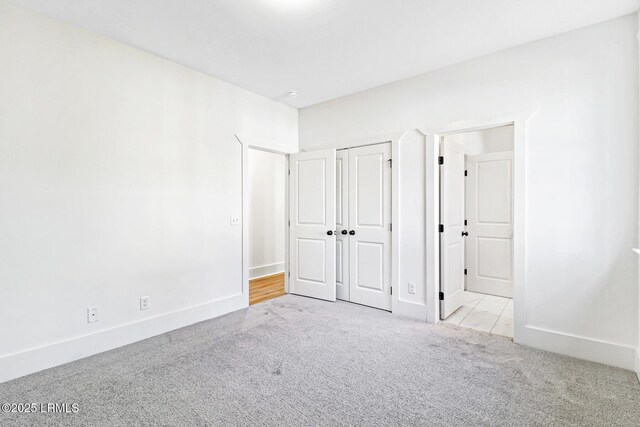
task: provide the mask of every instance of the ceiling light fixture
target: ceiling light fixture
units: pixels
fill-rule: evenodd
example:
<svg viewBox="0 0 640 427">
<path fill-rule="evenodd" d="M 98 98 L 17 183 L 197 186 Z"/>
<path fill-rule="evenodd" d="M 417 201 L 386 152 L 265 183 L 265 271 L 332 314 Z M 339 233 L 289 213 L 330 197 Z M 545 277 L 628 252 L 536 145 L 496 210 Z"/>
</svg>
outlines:
<svg viewBox="0 0 640 427">
<path fill-rule="evenodd" d="M 299 94 L 300 93 L 296 90 L 292 90 L 288 92 L 289 97 L 296 98 Z"/>
</svg>

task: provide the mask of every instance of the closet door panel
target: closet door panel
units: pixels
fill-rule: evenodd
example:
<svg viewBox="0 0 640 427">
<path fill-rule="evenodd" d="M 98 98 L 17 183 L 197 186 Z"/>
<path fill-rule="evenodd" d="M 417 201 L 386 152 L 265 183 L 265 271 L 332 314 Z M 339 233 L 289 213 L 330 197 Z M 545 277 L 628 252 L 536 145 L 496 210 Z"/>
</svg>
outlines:
<svg viewBox="0 0 640 427">
<path fill-rule="evenodd" d="M 332 301 L 336 300 L 336 248 L 335 231 L 336 227 L 335 214 L 335 171 L 336 159 L 335 150 L 324 150 L 293 154 L 290 158 L 290 270 L 290 293 Z"/>
<path fill-rule="evenodd" d="M 349 149 L 348 187 L 349 191 L 349 251 L 350 301 L 391 311 L 391 233 L 390 229 L 391 217 L 391 171 L 389 159 L 391 158 L 391 143 Z"/>
</svg>

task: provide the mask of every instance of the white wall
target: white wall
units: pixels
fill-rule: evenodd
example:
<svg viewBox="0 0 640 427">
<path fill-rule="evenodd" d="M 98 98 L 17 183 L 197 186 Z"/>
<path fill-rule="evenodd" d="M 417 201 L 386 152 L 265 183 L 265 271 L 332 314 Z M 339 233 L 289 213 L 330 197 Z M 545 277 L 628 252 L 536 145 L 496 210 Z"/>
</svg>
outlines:
<svg viewBox="0 0 640 427">
<path fill-rule="evenodd" d="M 250 277 L 254 278 L 283 272 L 285 265 L 285 187 L 286 159 L 283 155 L 257 150 L 249 149 L 250 210 L 249 215 L 250 249 L 249 263 L 250 267 Z"/>
<path fill-rule="evenodd" d="M 638 21 L 635 15 L 610 21 L 335 100 L 300 110 L 300 148 L 307 149 L 337 145 L 401 131 L 462 121 L 487 120 L 511 111 L 535 110 L 526 127 L 526 326 L 540 337 L 537 345 L 556 351 L 632 368 L 634 351 L 638 338 L 638 261 L 630 250 L 638 236 L 638 52 L 636 36 Z M 400 176 L 400 218 L 393 220 L 399 227 L 401 256 L 399 298 L 417 305 L 425 305 L 424 294 L 406 294 L 403 283 L 412 279 L 424 286 L 424 240 L 421 233 L 406 240 L 407 228 L 424 221 L 424 209 L 412 210 L 424 194 L 424 179 L 418 171 L 425 168 L 419 135 L 412 130 L 410 140 L 400 140 L 398 168 L 415 172 Z"/>
<path fill-rule="evenodd" d="M 242 283 L 241 227 L 230 225 L 230 215 L 241 215 L 242 151 L 234 133 L 279 151 L 297 151 L 297 111 L 213 78 L 111 40 L 0 1 L 0 239 L 0 381 L 140 339 L 246 306 Z M 86 308 L 98 305 L 100 321 L 88 325 Z M 139 311 L 139 296 L 151 296 L 151 310 Z"/>
</svg>

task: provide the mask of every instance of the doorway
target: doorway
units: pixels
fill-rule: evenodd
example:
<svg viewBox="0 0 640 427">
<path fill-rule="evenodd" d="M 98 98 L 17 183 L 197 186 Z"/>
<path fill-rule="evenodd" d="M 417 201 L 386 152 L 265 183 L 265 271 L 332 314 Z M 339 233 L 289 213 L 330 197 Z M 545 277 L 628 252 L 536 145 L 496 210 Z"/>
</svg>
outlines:
<svg viewBox="0 0 640 427">
<path fill-rule="evenodd" d="M 514 272 L 513 229 L 514 223 L 513 192 L 514 166 L 514 125 L 508 125 L 493 128 L 449 134 L 441 137 L 439 162 L 440 168 L 440 311 L 441 319 L 446 322 L 513 338 L 514 319 L 513 314 L 513 288 Z"/>
<path fill-rule="evenodd" d="M 287 160 L 285 155 L 252 148 L 248 149 L 249 207 L 249 304 L 253 305 L 285 294 L 285 253 L 286 231 L 286 182 Z"/>
</svg>

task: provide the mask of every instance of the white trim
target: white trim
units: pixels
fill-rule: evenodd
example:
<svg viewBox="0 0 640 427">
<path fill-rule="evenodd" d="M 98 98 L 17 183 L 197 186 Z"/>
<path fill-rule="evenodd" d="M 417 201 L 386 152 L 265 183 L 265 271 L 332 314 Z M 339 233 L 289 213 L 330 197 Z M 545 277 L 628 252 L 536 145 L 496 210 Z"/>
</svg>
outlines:
<svg viewBox="0 0 640 427">
<path fill-rule="evenodd" d="M 242 250 L 241 254 L 242 258 L 242 290 L 245 300 L 245 305 L 249 306 L 249 217 L 249 193 L 248 189 L 249 183 L 249 174 L 248 172 L 249 158 L 248 146 L 242 142 L 238 135 L 234 135 L 241 146 L 241 156 L 242 160 L 241 165 L 241 192 L 242 190 L 241 198 L 242 202 L 241 207 L 241 212 L 242 222 L 241 226 L 242 242 Z"/>
<path fill-rule="evenodd" d="M 275 154 L 287 155 L 291 153 L 287 151 L 282 151 L 270 148 L 269 147 L 273 145 L 268 141 L 260 141 L 255 138 L 248 138 L 240 134 L 234 134 L 235 137 L 242 145 L 252 149 L 259 150 Z"/>
<path fill-rule="evenodd" d="M 438 229 L 440 212 L 439 190 L 440 184 L 440 176 L 438 163 L 439 149 L 439 139 L 435 131 L 427 131 L 425 142 L 425 222 L 425 252 L 426 258 L 425 263 L 426 271 L 425 276 L 426 288 L 425 292 L 426 298 L 426 318 L 428 323 L 437 323 L 439 319 L 439 312 L 440 308 L 439 299 L 440 254 L 439 233 Z"/>
<path fill-rule="evenodd" d="M 520 337 L 520 343 L 524 345 L 569 356 L 630 370 L 634 370 L 635 348 L 630 346 L 554 331 L 528 325 L 523 328 Z"/>
<path fill-rule="evenodd" d="M 323 143 L 301 150 L 301 151 L 305 152 L 332 148 L 338 150 L 358 147 L 362 146 L 378 144 L 397 141 L 407 132 L 402 130 L 402 132 L 398 132 L 374 136 L 370 136 L 354 139 L 349 139 L 338 142 L 331 142 Z"/>
<path fill-rule="evenodd" d="M 285 262 L 269 264 L 260 266 L 253 267 L 249 269 L 249 278 L 252 279 L 268 276 L 284 272 L 285 270 Z"/>
<path fill-rule="evenodd" d="M 235 134 L 235 138 L 241 144 L 242 150 L 242 211 L 242 274 L 243 290 L 246 294 L 246 304 L 248 307 L 249 301 L 249 281 L 252 277 L 250 272 L 251 268 L 249 264 L 250 239 L 249 218 L 250 210 L 249 177 L 248 164 L 249 166 L 249 149 L 258 150 L 285 156 L 285 251 L 284 272 L 287 273 L 289 269 L 289 182 L 288 169 L 289 171 L 289 153 L 267 148 L 263 146 L 245 143 L 239 134 Z M 289 293 L 289 276 L 285 273 L 285 292 Z"/>
<path fill-rule="evenodd" d="M 640 380 L 640 349 L 636 349 L 635 354 L 635 363 L 634 361 L 635 367 L 635 371 L 637 375 L 639 382 Z"/>
<path fill-rule="evenodd" d="M 407 132 L 402 132 L 394 135 L 391 139 L 391 156 L 392 160 L 391 181 L 391 221 L 392 225 L 391 240 L 391 287 L 396 289 L 391 296 L 391 310 L 393 314 L 420 319 L 416 316 L 416 310 L 411 306 L 405 305 L 399 298 L 400 292 L 399 288 L 400 242 L 400 202 L 399 198 L 400 192 L 400 181 L 399 177 L 400 163 L 400 141 Z"/>
<path fill-rule="evenodd" d="M 290 292 L 290 225 L 289 227 L 290 219 L 290 178 L 289 174 L 290 166 L 290 155 L 286 153 L 285 158 L 285 223 L 285 255 L 284 268 L 285 276 L 284 285 L 286 294 Z"/>
<path fill-rule="evenodd" d="M 246 307 L 245 296 L 240 294 L 219 299 L 121 325 L 37 347 L 6 355 L 0 357 L 0 383 L 26 375 L 126 345 L 235 311 Z"/>
</svg>

